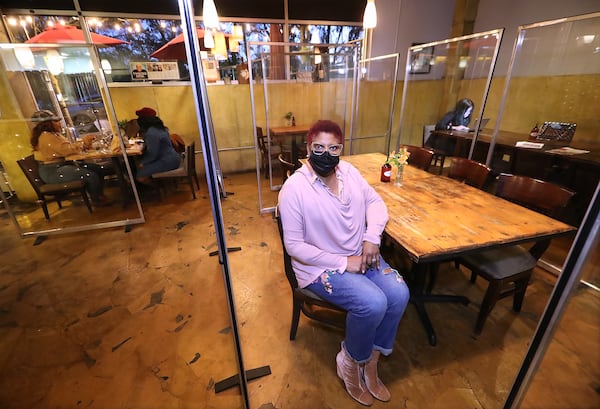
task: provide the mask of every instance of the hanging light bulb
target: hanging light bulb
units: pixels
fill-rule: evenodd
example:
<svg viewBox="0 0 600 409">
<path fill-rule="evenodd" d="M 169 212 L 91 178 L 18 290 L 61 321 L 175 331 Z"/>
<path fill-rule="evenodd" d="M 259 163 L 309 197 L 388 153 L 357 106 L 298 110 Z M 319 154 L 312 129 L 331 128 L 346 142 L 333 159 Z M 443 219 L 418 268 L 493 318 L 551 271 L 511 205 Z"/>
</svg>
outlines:
<svg viewBox="0 0 600 409">
<path fill-rule="evenodd" d="M 204 26 L 208 28 L 219 28 L 219 19 L 214 1 L 212 0 L 203 0 L 203 18 Z"/>
<path fill-rule="evenodd" d="M 365 10 L 363 20 L 363 28 L 367 29 L 371 28 L 375 28 L 377 24 L 377 15 L 374 0 L 368 0 Z"/>
<path fill-rule="evenodd" d="M 215 47 L 213 36 L 210 30 L 205 30 L 204 39 L 204 47 L 208 49 L 211 49 Z"/>
</svg>

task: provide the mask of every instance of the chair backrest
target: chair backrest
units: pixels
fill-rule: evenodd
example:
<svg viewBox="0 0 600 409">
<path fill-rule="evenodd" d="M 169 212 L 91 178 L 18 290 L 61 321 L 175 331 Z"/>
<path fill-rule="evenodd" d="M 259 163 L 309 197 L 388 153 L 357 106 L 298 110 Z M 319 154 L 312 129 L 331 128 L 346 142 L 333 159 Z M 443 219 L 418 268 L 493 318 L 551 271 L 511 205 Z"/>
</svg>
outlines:
<svg viewBox="0 0 600 409">
<path fill-rule="evenodd" d="M 558 217 L 560 213 L 567 205 L 575 192 L 569 190 L 554 183 L 525 176 L 506 174 L 500 174 L 496 188 L 496 195 L 516 203 L 552 217 Z"/>
<path fill-rule="evenodd" d="M 430 142 L 429 144 L 429 139 L 431 135 L 431 131 L 435 130 L 435 124 L 430 124 L 432 125 L 424 125 L 423 129 L 423 133 L 422 146 L 425 147 L 431 146 Z"/>
<path fill-rule="evenodd" d="M 178 134 L 172 133 L 169 136 L 174 149 L 179 153 L 182 153 L 186 151 L 186 145 L 184 140 Z"/>
<path fill-rule="evenodd" d="M 408 164 L 424 170 L 428 171 L 431 164 L 434 153 L 432 150 L 426 148 L 410 145 L 405 145 L 406 148 L 410 155 L 408 159 Z"/>
<path fill-rule="evenodd" d="M 263 133 L 262 127 L 258 127 L 257 125 L 256 130 L 257 140 L 259 147 L 262 152 L 264 152 L 266 149 L 265 135 Z"/>
<path fill-rule="evenodd" d="M 297 289 L 298 287 L 298 283 L 294 272 L 292 267 L 291 258 L 287 251 L 285 247 L 284 238 L 283 228 L 280 215 L 277 212 L 276 216 L 277 223 L 283 251 L 284 263 L 284 268 L 286 276 L 292 290 Z"/>
<path fill-rule="evenodd" d="M 295 169 L 295 165 L 284 158 L 283 153 L 278 155 L 278 160 L 281 166 L 282 176 L 282 182 L 284 182 L 294 173 Z"/>
<path fill-rule="evenodd" d="M 491 169 L 484 164 L 466 158 L 458 157 L 452 157 L 451 164 L 448 173 L 448 177 L 455 179 L 480 189 L 485 185 Z"/>
<path fill-rule="evenodd" d="M 33 154 L 16 161 L 27 178 L 33 188 L 38 195 L 41 195 L 40 187 L 45 184 L 39 175 L 38 168 L 38 164 Z"/>
</svg>

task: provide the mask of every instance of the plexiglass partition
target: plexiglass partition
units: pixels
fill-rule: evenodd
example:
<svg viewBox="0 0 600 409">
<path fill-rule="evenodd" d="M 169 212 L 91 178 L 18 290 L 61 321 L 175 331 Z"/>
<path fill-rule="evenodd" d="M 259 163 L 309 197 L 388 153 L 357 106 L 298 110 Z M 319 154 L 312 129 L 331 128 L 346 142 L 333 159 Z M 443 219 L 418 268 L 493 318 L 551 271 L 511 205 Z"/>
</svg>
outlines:
<svg viewBox="0 0 600 409">
<path fill-rule="evenodd" d="M 347 139 L 346 144 L 350 140 L 355 93 L 355 79 L 358 50 L 358 45 L 342 45 L 248 42 L 248 49 L 250 76 L 250 88 L 255 129 L 257 172 L 260 212 L 271 212 L 277 202 L 278 190 L 285 176 L 285 162 L 299 167 L 299 160 L 306 156 L 306 136 L 309 128 L 317 119 L 330 119 L 339 123 Z M 263 142 L 258 139 L 261 133 L 264 137 Z"/>
<path fill-rule="evenodd" d="M 600 328 L 598 320 L 600 276 L 599 216 L 600 146 L 597 102 L 600 97 L 600 12 L 568 18 L 520 26 L 499 105 L 497 125 L 489 135 L 493 150 L 476 149 L 480 159 L 485 158 L 494 170 L 526 175 L 556 183 L 576 192 L 561 218 L 579 229 L 566 258 L 545 266 L 558 274 L 555 286 L 505 404 L 504 408 L 573 407 L 597 407 L 600 403 L 597 391 L 592 386 L 598 377 L 598 343 Z M 559 367 L 561 376 L 555 377 Z"/>
<path fill-rule="evenodd" d="M 400 119 L 400 129 L 397 139 L 392 141 L 391 151 L 403 144 L 422 146 L 425 142 L 433 147 L 447 151 L 449 155 L 458 154 L 468 157 L 472 141 L 476 140 L 480 126 L 476 119 L 481 119 L 488 92 L 503 30 L 499 29 L 441 41 L 411 46 L 408 51 Z M 473 102 L 474 108 L 468 121 L 463 125 L 474 130 L 463 134 L 458 144 L 455 140 L 456 135 L 442 135 L 434 141 L 429 141 L 430 132 L 446 113 L 454 109 L 458 101 L 466 98 Z M 447 131 L 452 134 L 452 128 Z"/>
<path fill-rule="evenodd" d="M 389 145 L 394 121 L 394 109 L 396 94 L 399 54 L 391 54 L 383 56 L 362 60 L 360 62 L 359 80 L 357 86 L 357 102 L 355 109 L 352 138 L 345 150 L 345 154 L 355 154 L 375 152 L 387 153 L 387 149 Z"/>
<path fill-rule="evenodd" d="M 525 175 L 561 184 L 577 193 L 563 216 L 563 220 L 575 226 L 579 225 L 590 201 L 600 175 L 599 137 L 600 131 L 597 102 L 600 98 L 600 13 L 579 16 L 520 27 L 501 97 L 497 92 L 492 95 L 483 117 L 490 117 L 495 126 L 483 135 L 474 152 L 474 158 L 491 166 L 495 173 L 506 172 Z M 496 78 L 500 84 L 505 78 Z"/>
<path fill-rule="evenodd" d="M 134 224 L 144 222 L 141 206 L 132 181 L 132 163 L 141 153 L 135 144 L 130 145 L 120 133 L 105 85 L 93 47 L 84 45 L 16 44 L 0 44 L 0 75 L 2 82 L 0 104 L 0 118 L 1 140 L 0 159 L 5 176 L 10 182 L 9 194 L 0 193 L 21 235 L 44 235 Z M 40 123 L 32 119 L 32 115 L 38 110 L 47 110 L 59 119 L 62 136 L 80 148 L 84 139 L 91 139 L 87 147 L 64 158 L 69 165 L 82 166 L 93 164 L 86 169 L 94 172 L 102 186 L 104 195 L 114 203 L 97 207 L 93 202 L 88 208 L 84 195 L 91 199 L 88 182 L 84 183 L 85 191 L 61 192 L 59 196 L 47 193 L 55 187 L 44 186 L 32 177 L 38 162 L 32 159 L 33 150 L 31 140 L 33 128 Z"/>
</svg>

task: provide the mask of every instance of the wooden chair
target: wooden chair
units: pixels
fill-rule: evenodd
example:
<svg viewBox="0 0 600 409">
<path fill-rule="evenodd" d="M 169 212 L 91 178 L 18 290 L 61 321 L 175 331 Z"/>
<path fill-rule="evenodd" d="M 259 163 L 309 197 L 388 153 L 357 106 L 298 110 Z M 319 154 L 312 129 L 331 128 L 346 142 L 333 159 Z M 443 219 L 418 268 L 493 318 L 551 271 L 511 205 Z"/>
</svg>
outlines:
<svg viewBox="0 0 600 409">
<path fill-rule="evenodd" d="M 551 239 L 536 241 L 529 250 L 519 245 L 488 250 L 459 258 L 456 263 L 466 266 L 471 272 L 471 282 L 474 283 L 478 275 L 489 282 L 488 288 L 483 299 L 475 327 L 475 333 L 480 334 L 488 316 L 498 300 L 513 295 L 513 311 L 520 312 L 527 287 L 532 275 L 532 271 L 538 260 L 549 246 Z M 508 174 L 500 174 L 496 189 L 496 195 L 552 217 L 558 216 L 561 210 L 566 207 L 574 192 L 552 183 L 524 176 L 519 176 Z"/>
<path fill-rule="evenodd" d="M 182 154 L 182 160 L 179 167 L 173 170 L 153 174 L 151 179 L 176 179 L 185 178 L 187 181 L 192 191 L 193 199 L 196 199 L 195 189 L 200 190 L 199 182 L 196 170 L 195 159 L 195 142 L 186 147 L 186 151 Z M 195 181 L 196 188 L 194 186 Z"/>
<path fill-rule="evenodd" d="M 410 145 L 404 145 L 410 154 L 408 160 L 408 164 L 416 167 L 423 170 L 428 171 L 432 161 L 434 153 L 431 149 Z"/>
<path fill-rule="evenodd" d="M 38 170 L 38 164 L 33 155 L 30 155 L 17 161 L 19 166 L 27 178 L 27 179 L 36 193 L 38 198 L 38 202 L 42 207 L 46 219 L 49 220 L 50 218 L 47 206 L 48 199 L 56 201 L 58 205 L 62 210 L 62 205 L 61 201 L 67 196 L 74 193 L 79 193 L 91 214 L 92 210 L 85 188 L 85 181 L 79 180 L 54 184 L 47 184 L 40 178 Z"/>
<path fill-rule="evenodd" d="M 284 183 L 294 172 L 296 168 L 296 166 L 292 163 L 286 160 L 283 153 L 278 154 L 278 160 L 280 164 L 281 168 L 282 176 L 282 183 Z"/>
<path fill-rule="evenodd" d="M 257 142 L 261 153 L 261 164 L 262 168 L 265 178 L 269 178 L 269 157 L 271 162 L 277 159 L 279 154 L 283 152 L 280 146 L 272 144 L 270 146 L 270 152 L 269 149 L 268 138 L 263 132 L 262 127 L 256 127 Z"/>
<path fill-rule="evenodd" d="M 460 157 L 452 157 L 448 175 L 448 177 L 455 179 L 474 187 L 482 189 L 487 181 L 491 169 L 484 164 L 468 159 Z"/>
<path fill-rule="evenodd" d="M 287 252 L 284 242 L 284 236 L 282 224 L 279 214 L 277 212 L 275 216 L 277 222 L 283 251 L 284 263 L 284 270 L 292 291 L 292 301 L 293 305 L 290 335 L 290 340 L 294 340 L 296 336 L 300 315 L 300 311 L 309 318 L 324 324 L 341 329 L 345 328 L 346 311 L 339 307 L 323 299 L 309 290 L 305 289 L 299 287 L 291 262 L 291 258 Z"/>
<path fill-rule="evenodd" d="M 447 153 L 443 150 L 435 148 L 436 136 L 430 133 L 435 130 L 435 124 L 431 125 L 425 125 L 423 129 L 423 147 L 433 150 L 434 154 L 432 160 L 432 164 L 437 167 L 438 161 L 440 162 L 439 174 L 442 174 Z"/>
</svg>

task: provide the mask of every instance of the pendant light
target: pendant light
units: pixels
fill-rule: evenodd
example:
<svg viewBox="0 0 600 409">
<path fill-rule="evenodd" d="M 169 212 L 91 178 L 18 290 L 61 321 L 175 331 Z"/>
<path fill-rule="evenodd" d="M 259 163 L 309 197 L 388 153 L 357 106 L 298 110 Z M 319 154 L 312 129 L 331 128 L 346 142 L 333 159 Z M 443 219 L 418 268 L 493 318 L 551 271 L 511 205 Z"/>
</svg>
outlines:
<svg viewBox="0 0 600 409">
<path fill-rule="evenodd" d="M 214 1 L 212 0 L 203 0 L 203 21 L 205 28 L 215 28 L 215 29 L 219 28 L 219 19 Z"/>
<path fill-rule="evenodd" d="M 376 27 L 377 23 L 377 16 L 375 4 L 374 0 L 368 0 L 365 10 L 363 20 L 363 28 L 367 29 L 371 29 Z"/>
</svg>

